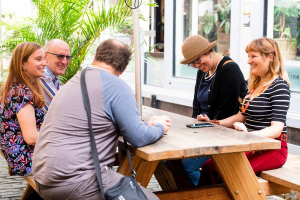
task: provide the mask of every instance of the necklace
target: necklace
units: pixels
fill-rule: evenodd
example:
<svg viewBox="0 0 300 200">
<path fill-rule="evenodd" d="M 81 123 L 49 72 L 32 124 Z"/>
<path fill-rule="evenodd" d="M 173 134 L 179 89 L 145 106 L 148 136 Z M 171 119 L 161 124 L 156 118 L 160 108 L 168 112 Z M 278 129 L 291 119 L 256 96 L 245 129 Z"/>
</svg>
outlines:
<svg viewBox="0 0 300 200">
<path fill-rule="evenodd" d="M 250 102 L 255 98 L 259 96 L 263 93 L 265 89 L 269 87 L 273 82 L 276 78 L 277 80 L 277 76 L 275 77 L 264 86 L 263 86 L 261 91 L 259 92 L 261 93 L 259 93 L 252 98 L 251 97 L 254 91 L 253 89 L 248 95 L 247 94 L 243 100 L 241 108 L 241 112 L 244 113 L 246 112 L 244 111 L 246 111 L 248 107 Z M 246 104 L 247 105 L 243 105 L 245 104 L 245 101 L 247 98 L 251 98 L 250 99 Z"/>
<path fill-rule="evenodd" d="M 253 98 L 251 97 L 254 91 L 253 89 L 248 95 L 245 96 L 245 98 L 243 100 L 241 108 L 241 112 L 244 113 L 246 112 L 247 108 L 248 108 L 251 101 L 255 98 L 261 95 L 268 86 L 264 86 L 260 92 L 261 93 L 256 94 L 258 95 L 253 96 Z M 247 105 L 244 105 L 247 98 L 251 98 L 250 99 L 246 104 Z"/>
<path fill-rule="evenodd" d="M 204 80 L 206 81 L 210 81 L 215 75 L 218 67 L 224 56 L 222 56 L 217 65 L 216 66 L 216 67 L 213 73 L 209 76 L 209 72 L 206 72 L 204 76 Z"/>
<path fill-rule="evenodd" d="M 245 113 L 245 112 L 247 109 L 249 105 L 249 104 L 254 98 L 251 99 L 251 94 L 252 96 L 253 91 L 250 91 L 252 92 L 245 96 L 245 98 L 243 100 L 241 108 L 241 112 L 244 113 Z M 250 100 L 245 104 L 247 105 L 244 105 L 247 98 L 250 98 Z"/>
</svg>

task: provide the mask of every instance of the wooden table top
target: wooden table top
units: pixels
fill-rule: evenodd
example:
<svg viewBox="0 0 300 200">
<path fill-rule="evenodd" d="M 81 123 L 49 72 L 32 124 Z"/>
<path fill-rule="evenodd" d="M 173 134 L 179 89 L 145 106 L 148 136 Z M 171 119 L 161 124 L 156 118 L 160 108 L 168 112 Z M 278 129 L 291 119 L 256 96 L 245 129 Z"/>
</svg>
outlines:
<svg viewBox="0 0 300 200">
<path fill-rule="evenodd" d="M 195 119 L 188 117 L 156 109 L 149 107 L 143 106 L 142 113 L 142 119 L 147 122 L 151 116 L 158 115 L 164 115 L 168 116 L 172 119 L 171 123 L 171 127 L 167 135 L 165 135 L 155 143 L 141 148 L 131 148 L 134 154 L 148 161 L 180 159 L 185 158 L 217 154 L 241 152 L 274 149 L 280 149 L 281 145 L 280 141 L 268 138 L 258 136 L 217 125 L 213 127 L 197 128 L 187 128 L 185 124 L 202 123 Z M 120 136 L 119 143 L 122 146 L 123 140 Z"/>
</svg>

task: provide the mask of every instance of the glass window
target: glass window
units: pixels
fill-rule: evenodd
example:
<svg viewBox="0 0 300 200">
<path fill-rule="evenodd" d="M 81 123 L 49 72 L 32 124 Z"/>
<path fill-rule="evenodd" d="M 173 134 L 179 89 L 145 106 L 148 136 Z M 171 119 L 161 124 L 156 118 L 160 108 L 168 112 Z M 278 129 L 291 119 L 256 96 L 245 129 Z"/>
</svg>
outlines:
<svg viewBox="0 0 300 200">
<path fill-rule="evenodd" d="M 145 54 L 145 72 L 146 74 L 144 82 L 148 85 L 157 86 L 163 87 L 164 83 L 164 58 L 162 54 L 160 53 L 150 53 L 150 57 L 148 54 Z"/>
<path fill-rule="evenodd" d="M 211 42 L 217 40 L 217 44 L 214 51 L 224 55 L 229 55 L 230 39 L 230 28 L 231 6 L 231 1 L 227 0 L 184 0 L 182 1 L 176 1 L 175 26 L 175 61 L 174 59 L 175 65 L 174 75 L 177 77 L 191 78 L 195 78 L 196 76 L 197 69 L 194 69 L 185 65 L 179 64 L 183 57 L 181 50 L 181 46 L 184 40 L 188 37 L 192 35 L 201 35 L 208 39 L 210 43 Z"/>
<path fill-rule="evenodd" d="M 284 63 L 285 68 L 289 76 L 291 86 L 290 87 L 292 91 L 300 92 L 300 41 L 300 2 L 297 0 L 291 0 L 287 1 L 283 0 L 268 0 L 268 13 L 267 36 L 274 39 L 278 44 Z"/>
<path fill-rule="evenodd" d="M 162 0 L 156 0 L 158 7 L 154 8 L 154 20 L 155 36 L 154 40 L 155 38 L 154 44 L 156 45 L 155 48 L 155 52 L 164 52 L 164 2 L 166 1 Z"/>
<path fill-rule="evenodd" d="M 274 0 L 274 17 L 273 36 L 274 40 L 276 40 L 278 44 L 282 54 L 283 60 L 296 60 L 296 59 L 300 60 L 300 54 L 299 50 L 300 46 L 299 39 L 300 41 L 300 23 L 299 19 L 300 9 L 300 4 L 298 0 L 292 0 L 288 1 L 282 0 Z"/>
</svg>

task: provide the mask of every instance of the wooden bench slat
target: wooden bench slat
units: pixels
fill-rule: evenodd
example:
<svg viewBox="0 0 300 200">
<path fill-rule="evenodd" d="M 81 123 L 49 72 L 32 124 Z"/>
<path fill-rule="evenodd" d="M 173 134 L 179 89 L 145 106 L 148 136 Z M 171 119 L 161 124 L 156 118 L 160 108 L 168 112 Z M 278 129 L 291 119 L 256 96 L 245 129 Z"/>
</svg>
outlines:
<svg viewBox="0 0 300 200">
<path fill-rule="evenodd" d="M 272 182 L 276 183 L 295 190 L 298 191 L 300 191 L 300 174 L 299 170 L 283 167 L 281 168 L 272 170 L 264 171 L 261 173 L 260 177 L 269 181 Z"/>
<path fill-rule="evenodd" d="M 24 176 L 24 178 L 28 183 L 34 190 L 38 190 L 36 188 L 36 184 L 33 176 Z"/>
<path fill-rule="evenodd" d="M 156 195 L 162 200 L 168 200 L 170 199 L 175 200 L 188 199 L 195 200 L 199 200 L 203 199 L 210 200 L 220 199 L 225 200 L 230 200 L 231 198 L 224 185 L 225 184 L 221 184 L 217 185 L 202 187 L 198 187 L 191 190 L 182 189 L 170 191 L 155 192 Z M 277 184 L 268 182 L 268 181 L 258 177 L 258 181 L 263 190 L 267 196 L 272 195 L 277 195 L 281 194 L 290 193 L 291 189 L 285 187 Z"/>
</svg>

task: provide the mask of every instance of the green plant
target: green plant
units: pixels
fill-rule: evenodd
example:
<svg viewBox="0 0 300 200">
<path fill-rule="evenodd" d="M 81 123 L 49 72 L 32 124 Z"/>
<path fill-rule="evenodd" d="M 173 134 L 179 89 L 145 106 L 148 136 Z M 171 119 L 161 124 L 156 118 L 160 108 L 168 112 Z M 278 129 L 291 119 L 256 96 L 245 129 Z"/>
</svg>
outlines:
<svg viewBox="0 0 300 200">
<path fill-rule="evenodd" d="M 229 33 L 230 29 L 230 20 L 231 8 L 231 4 L 229 0 L 222 0 L 222 3 L 214 5 L 215 10 L 211 12 L 210 13 L 207 9 L 205 12 L 203 16 L 200 21 L 200 24 L 203 25 L 203 29 L 206 34 L 209 34 L 215 25 L 218 29 L 219 30 L 224 32 L 227 34 Z"/>
<path fill-rule="evenodd" d="M 128 21 L 126 24 L 118 25 L 116 25 L 114 29 L 118 32 L 121 33 L 131 35 L 133 35 L 133 23 L 132 21 Z"/>
<path fill-rule="evenodd" d="M 8 37 L 1 44 L 0 51 L 8 53 L 12 51 L 17 44 L 27 41 L 32 41 L 43 45 L 51 39 L 56 38 L 62 39 L 68 43 L 70 47 L 72 58 L 70 64 L 65 73 L 62 77 L 62 81 L 65 82 L 71 78 L 81 69 L 81 66 L 89 51 L 94 51 L 102 32 L 109 27 L 126 24 L 128 20 L 128 17 L 132 15 L 132 10 L 126 6 L 124 1 L 120 0 L 117 5 L 113 6 L 105 10 L 104 3 L 100 3 L 99 7 L 95 5 L 96 0 L 32 0 L 37 7 L 37 17 L 27 19 L 25 23 L 12 25 L 2 22 L 0 24 L 6 27 Z"/>
<path fill-rule="evenodd" d="M 222 3 L 218 4 L 215 5 L 216 11 L 217 11 L 215 17 L 214 15 L 215 20 L 214 18 L 215 23 L 218 28 L 222 29 L 224 25 L 224 30 L 226 34 L 228 34 L 230 30 L 230 26 L 231 10 L 231 4 L 229 0 L 223 0 Z"/>
<path fill-rule="evenodd" d="M 300 38 L 300 24 L 298 20 L 298 18 L 300 14 L 300 10 L 299 8 L 300 4 L 296 2 L 295 3 L 291 2 L 290 3 L 286 2 L 289 4 L 285 4 L 286 7 L 279 6 L 275 6 L 274 9 L 274 13 L 275 17 L 274 18 L 274 22 L 278 24 L 274 24 L 274 33 L 278 32 L 279 36 L 279 38 L 284 38 L 291 39 L 291 45 L 297 45 L 298 42 L 298 49 L 300 49 L 300 42 L 299 44 Z M 291 30 L 292 26 L 297 20 L 297 27 L 293 27 L 296 28 L 296 34 L 292 34 Z"/>
<path fill-rule="evenodd" d="M 203 25 L 203 30 L 205 34 L 209 34 L 211 31 L 214 25 L 214 15 L 213 13 L 208 11 L 209 10 L 206 10 L 203 16 L 200 21 L 200 24 Z"/>
</svg>

